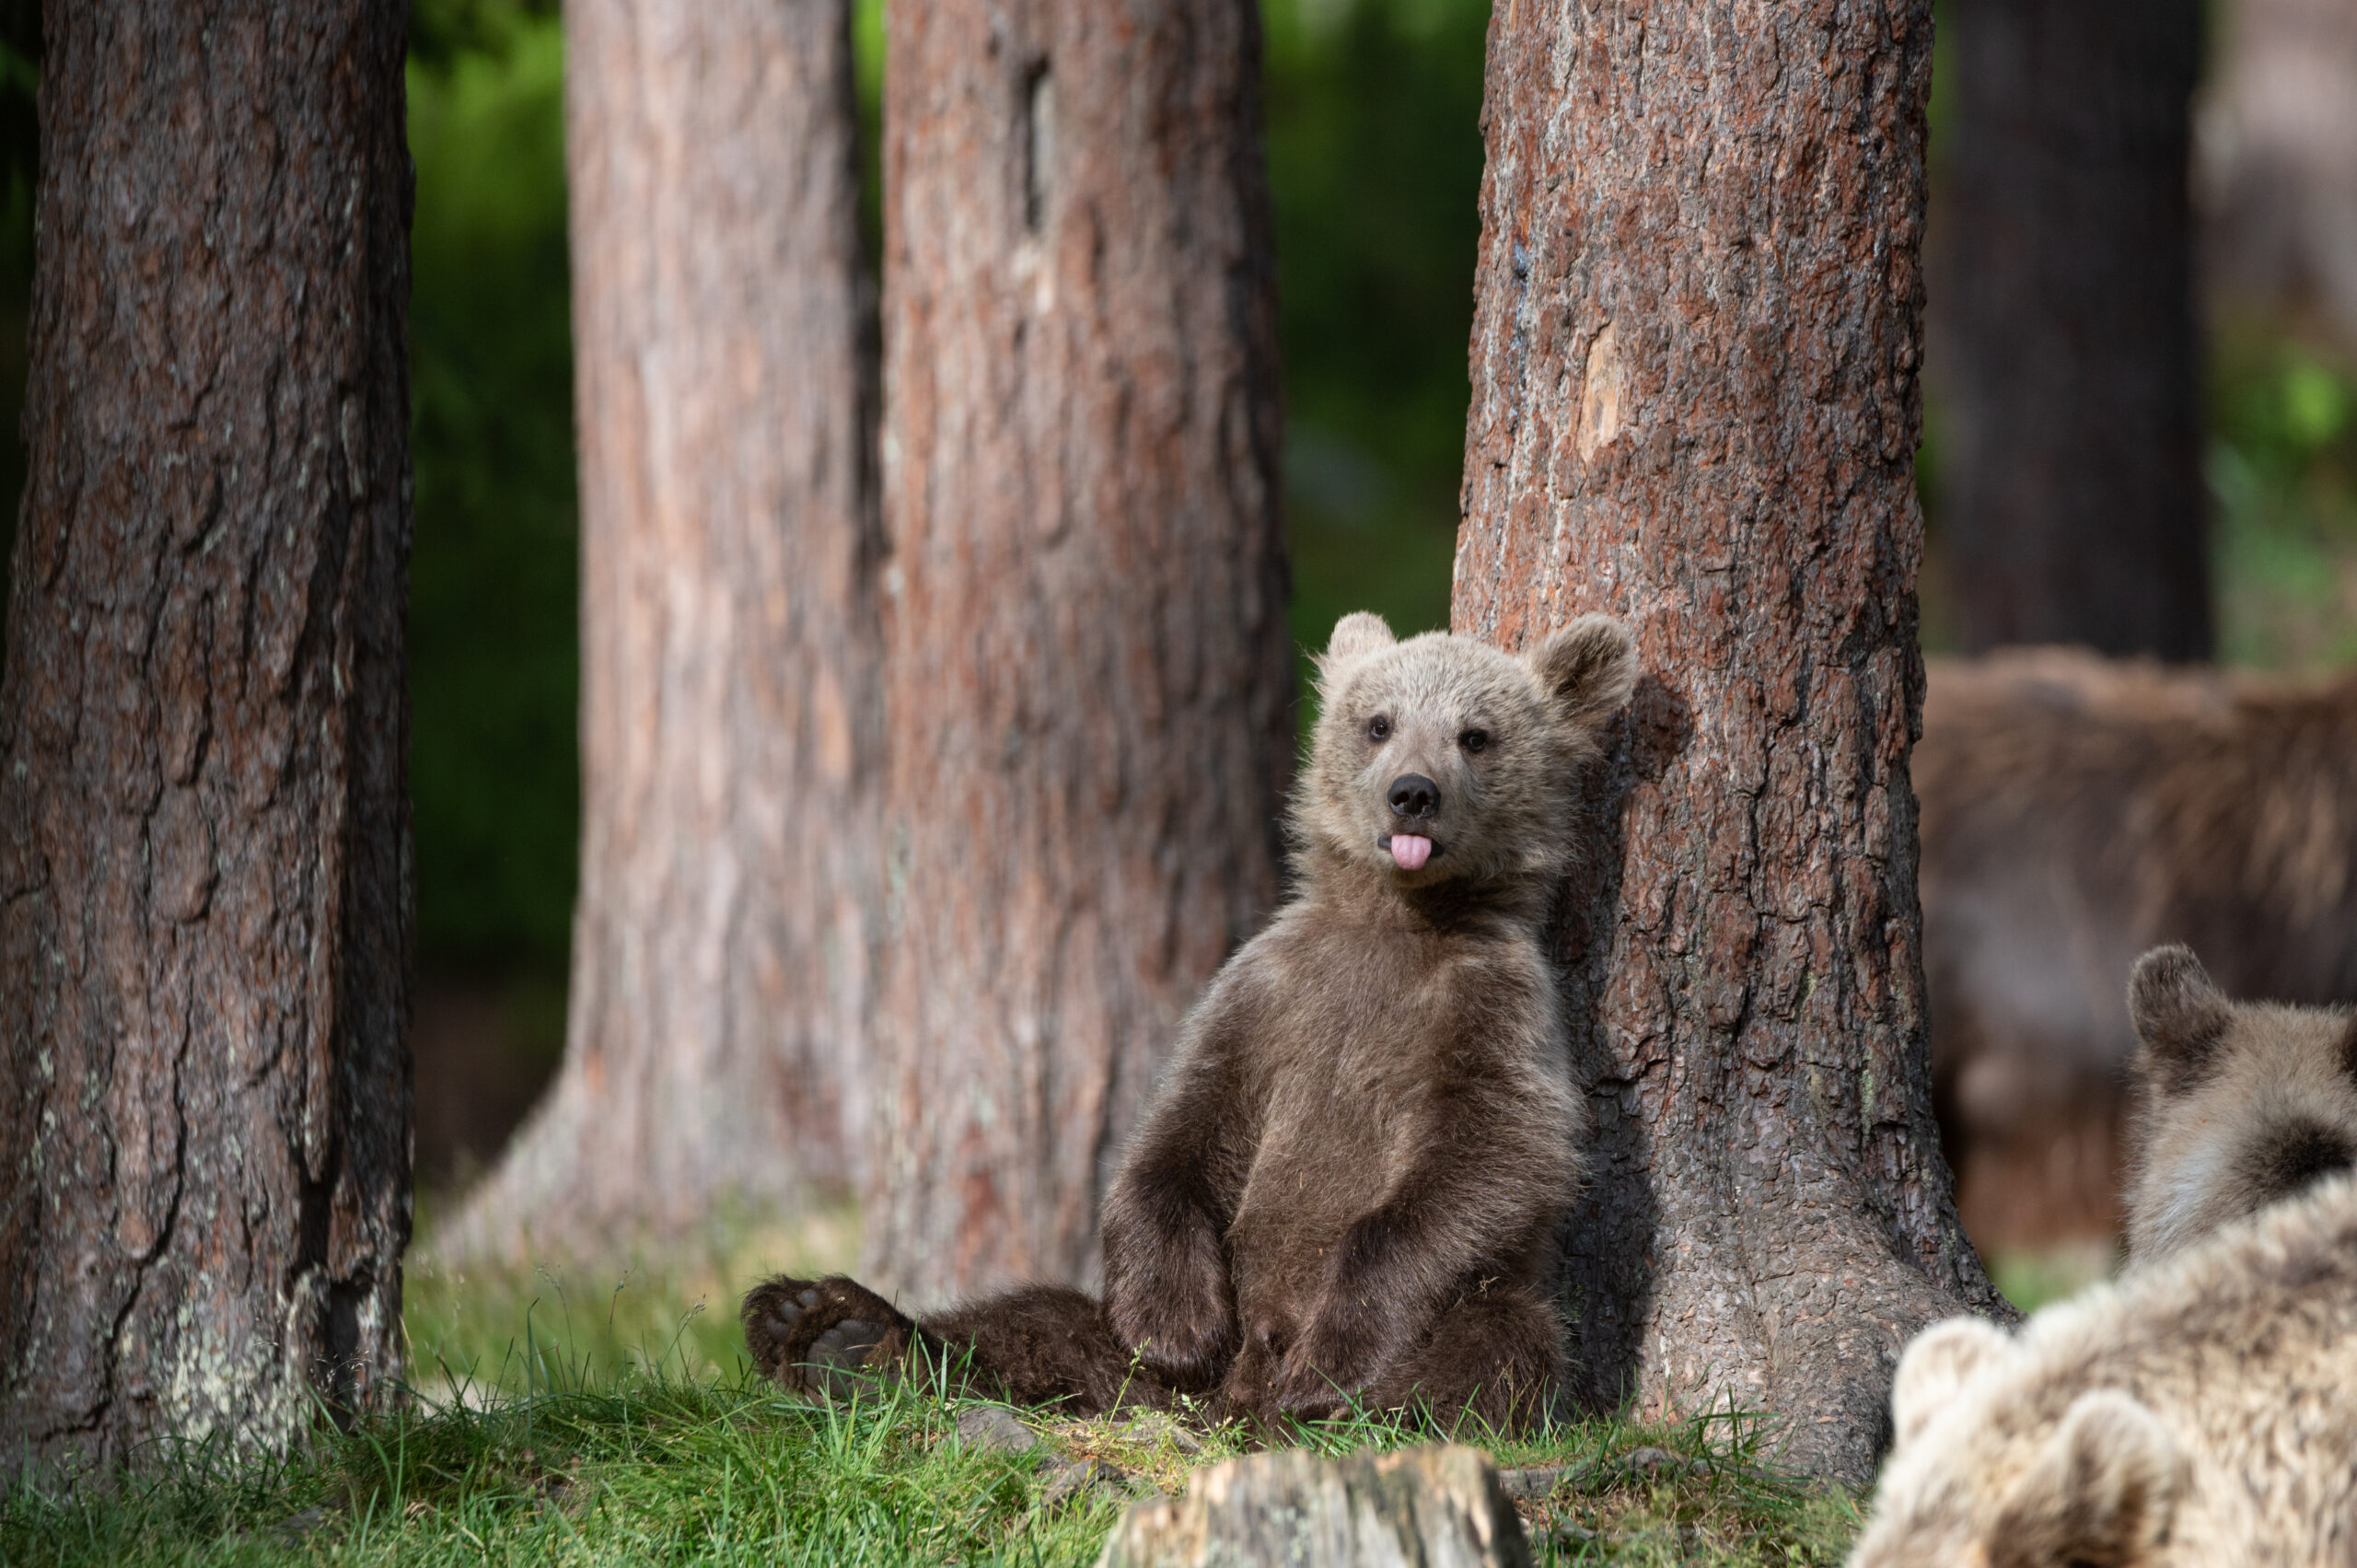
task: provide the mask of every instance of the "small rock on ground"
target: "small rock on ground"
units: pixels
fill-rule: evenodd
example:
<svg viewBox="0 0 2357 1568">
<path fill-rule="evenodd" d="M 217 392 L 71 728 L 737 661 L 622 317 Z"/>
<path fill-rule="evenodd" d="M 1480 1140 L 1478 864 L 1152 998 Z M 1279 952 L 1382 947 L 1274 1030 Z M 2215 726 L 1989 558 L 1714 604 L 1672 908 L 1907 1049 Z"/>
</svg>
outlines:
<svg viewBox="0 0 2357 1568">
<path fill-rule="evenodd" d="M 1132 1417 L 1119 1429 L 1122 1436 L 1144 1442 L 1167 1441 L 1181 1453 L 1191 1455 L 1202 1452 L 1203 1441 L 1198 1434 L 1166 1412 L 1158 1411 L 1145 1411 Z"/>
<path fill-rule="evenodd" d="M 1545 1498 L 1562 1486 L 1601 1487 L 1626 1481 L 1709 1473 L 1711 1466 L 1707 1459 L 1682 1457 L 1655 1446 L 1643 1446 L 1615 1456 L 1574 1465 L 1537 1467 L 1500 1471 L 1499 1483 L 1506 1497 L 1533 1501 Z"/>
<path fill-rule="evenodd" d="M 1039 1436 L 1003 1407 L 978 1404 L 961 1411 L 957 1419 L 958 1440 L 962 1446 L 993 1451 L 1011 1453 L 1026 1453 L 1039 1444 Z"/>
<path fill-rule="evenodd" d="M 1088 1494 L 1097 1493 L 1115 1497 L 1124 1494 L 1133 1479 L 1124 1470 L 1103 1460 L 1062 1458 L 1050 1461 L 1040 1471 L 1047 1481 L 1041 1495 L 1042 1506 L 1052 1508 L 1074 1502 L 1086 1501 Z"/>
</svg>

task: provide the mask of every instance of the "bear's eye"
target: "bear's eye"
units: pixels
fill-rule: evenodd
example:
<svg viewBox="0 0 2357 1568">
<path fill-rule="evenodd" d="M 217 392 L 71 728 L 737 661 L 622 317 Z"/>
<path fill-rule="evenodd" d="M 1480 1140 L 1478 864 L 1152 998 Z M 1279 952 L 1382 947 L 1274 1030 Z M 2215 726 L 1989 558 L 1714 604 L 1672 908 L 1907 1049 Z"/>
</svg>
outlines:
<svg viewBox="0 0 2357 1568">
<path fill-rule="evenodd" d="M 1480 753 L 1490 744 L 1491 737 L 1486 728 L 1473 727 L 1466 730 L 1460 735 L 1459 743 L 1462 749 L 1469 753 Z"/>
<path fill-rule="evenodd" d="M 1387 738 L 1391 733 L 1391 724 L 1387 716 L 1378 714 L 1368 721 L 1366 732 L 1372 741 L 1380 742 Z"/>
</svg>

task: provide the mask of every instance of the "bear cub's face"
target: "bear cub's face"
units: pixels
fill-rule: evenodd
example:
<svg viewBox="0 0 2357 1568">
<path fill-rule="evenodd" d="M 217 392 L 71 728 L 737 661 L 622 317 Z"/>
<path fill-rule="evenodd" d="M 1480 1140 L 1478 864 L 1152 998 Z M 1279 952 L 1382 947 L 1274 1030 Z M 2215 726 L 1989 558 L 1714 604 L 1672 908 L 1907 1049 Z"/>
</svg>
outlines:
<svg viewBox="0 0 2357 1568">
<path fill-rule="evenodd" d="M 1629 696 L 1635 674 L 1634 645 L 1626 628 L 1604 616 L 1585 616 L 1550 636 L 1525 658 L 1513 656 L 1469 638 L 1434 632 L 1399 643 L 1380 617 L 1364 612 L 1342 618 L 1318 664 L 1321 713 L 1295 810 L 1296 830 L 1312 844 L 1411 889 L 1456 880 L 1480 883 L 1556 871 L 1571 850 L 1567 790 L 1573 768 L 1594 751 L 1597 731 Z"/>
<path fill-rule="evenodd" d="M 2138 1167 L 2127 1202 L 2131 1254 L 2141 1265 L 2208 1234 L 2220 1225 L 2300 1191 L 2322 1177 L 2347 1171 L 2357 1162 L 2357 1015 L 2346 1009 L 2235 1002 L 2221 993 L 2189 948 L 2175 946 L 2154 949 L 2137 961 L 2128 1000 L 2141 1045 L 2136 1059 Z"/>
</svg>

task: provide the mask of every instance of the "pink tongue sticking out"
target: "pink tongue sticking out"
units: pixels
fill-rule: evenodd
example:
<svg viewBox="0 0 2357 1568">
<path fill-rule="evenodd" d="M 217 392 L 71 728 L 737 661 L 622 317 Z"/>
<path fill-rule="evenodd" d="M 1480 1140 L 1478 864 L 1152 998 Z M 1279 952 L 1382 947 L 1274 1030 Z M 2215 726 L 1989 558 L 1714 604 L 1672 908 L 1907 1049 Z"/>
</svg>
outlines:
<svg viewBox="0 0 2357 1568">
<path fill-rule="evenodd" d="M 1422 868 L 1429 859 L 1433 849 L 1432 840 L 1419 835 L 1395 834 L 1390 838 L 1390 850 L 1397 865 L 1403 869 L 1412 871 Z"/>
</svg>

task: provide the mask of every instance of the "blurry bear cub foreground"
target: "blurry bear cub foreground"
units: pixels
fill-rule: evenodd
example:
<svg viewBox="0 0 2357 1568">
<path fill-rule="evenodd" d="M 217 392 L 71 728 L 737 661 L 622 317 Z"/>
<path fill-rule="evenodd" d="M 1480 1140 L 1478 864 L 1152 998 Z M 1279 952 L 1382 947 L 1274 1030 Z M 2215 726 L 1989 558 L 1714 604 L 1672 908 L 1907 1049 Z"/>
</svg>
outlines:
<svg viewBox="0 0 2357 1568">
<path fill-rule="evenodd" d="M 2344 1174 L 2222 1227 L 2129 1275 L 2039 1311 L 2016 1336 L 1975 1318 L 1950 1319 L 1920 1334 L 1900 1359 L 1892 1398 L 1896 1444 L 1878 1484 L 1872 1521 L 1852 1554 L 1851 1568 L 2189 1568 L 2357 1562 L 2357 1190 Z"/>
<path fill-rule="evenodd" d="M 2357 1563 L 2357 1191 L 2348 1172 L 2357 1144 L 2357 1013 L 2230 1001 L 2188 948 L 2174 945 L 2148 952 L 2134 968 L 2128 1001 L 2137 1036 L 2137 1179 L 2129 1195 L 2130 1268 L 2121 1280 L 2039 1312 L 2017 1336 L 1968 1318 L 1927 1329 L 1902 1356 L 1892 1398 L 1897 1442 L 1852 1568 L 2049 1568 L 2082 1563 L 2142 1568 L 2177 1564 Z"/>
<path fill-rule="evenodd" d="M 1105 1300 L 1059 1286 L 1033 1285 L 913 1321 L 854 1281 L 772 1279 L 747 1295 L 743 1319 L 755 1363 L 791 1389 L 824 1395 L 854 1368 L 960 1367 L 975 1386 L 1018 1403 L 1057 1402 L 1075 1415 L 1200 1395 L 1213 1412 L 1316 1417 L 1356 1401 L 1515 1425 L 1542 1407 L 1561 1376 L 1560 1327 L 1547 1293 L 1556 1224 L 1577 1184 L 1584 1124 L 1538 929 L 1574 846 L 1567 786 L 1634 680 L 1634 649 L 1626 629 L 1604 617 L 1581 618 L 1519 659 L 1464 637 L 1431 633 L 1399 644 L 1376 615 L 1344 617 L 1318 661 L 1321 715 L 1292 806 L 1297 894 L 1214 978 L 1184 1024 L 1173 1061 L 1103 1204 Z"/>
</svg>

